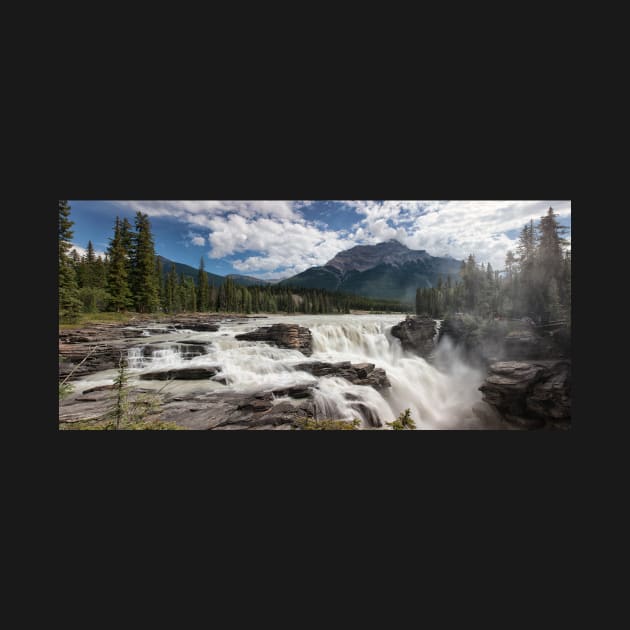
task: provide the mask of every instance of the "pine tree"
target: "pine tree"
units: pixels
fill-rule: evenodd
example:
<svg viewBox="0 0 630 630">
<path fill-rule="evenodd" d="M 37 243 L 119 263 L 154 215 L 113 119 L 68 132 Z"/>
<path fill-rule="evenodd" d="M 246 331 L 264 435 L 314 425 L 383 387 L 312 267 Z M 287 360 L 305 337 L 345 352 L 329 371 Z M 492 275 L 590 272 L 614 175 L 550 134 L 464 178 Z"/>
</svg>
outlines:
<svg viewBox="0 0 630 630">
<path fill-rule="evenodd" d="M 200 261 L 197 286 L 198 284 L 198 302 L 197 306 L 198 310 L 204 312 L 209 309 L 209 295 L 208 276 L 205 270 L 204 259 L 202 255 Z"/>
<path fill-rule="evenodd" d="M 172 263 L 167 279 L 166 302 L 168 312 L 173 313 L 179 311 L 178 304 L 177 275 L 174 263 Z"/>
<path fill-rule="evenodd" d="M 59 321 L 73 322 L 77 320 L 82 310 L 82 304 L 79 298 L 76 273 L 68 254 L 71 247 L 71 240 L 73 236 L 72 226 L 74 222 L 70 219 L 70 212 L 71 208 L 66 200 L 58 200 L 59 217 L 58 230 L 58 251 L 59 257 L 58 268 Z"/>
<path fill-rule="evenodd" d="M 131 263 L 132 271 L 131 286 L 136 308 L 140 312 L 153 312 L 157 310 L 159 302 L 155 270 L 155 248 L 148 215 L 138 212 L 135 218 L 135 225 L 136 231 L 132 239 L 132 250 Z"/>
<path fill-rule="evenodd" d="M 118 216 L 116 218 L 114 229 L 114 235 L 110 242 L 108 250 L 108 256 L 109 260 L 107 282 L 107 288 L 109 295 L 110 307 L 119 312 L 128 308 L 133 305 L 131 291 L 129 287 L 127 271 L 127 253 L 124 246 L 121 234 L 121 222 Z"/>
<path fill-rule="evenodd" d="M 158 302 L 159 310 L 164 310 L 164 300 L 165 296 L 164 292 L 163 271 L 163 264 L 161 258 L 158 256 L 156 256 L 155 271 L 155 279 L 157 290 Z"/>
<path fill-rule="evenodd" d="M 126 262 L 126 267 L 128 280 L 133 291 L 132 283 L 133 273 L 133 265 L 134 235 L 135 237 L 130 221 L 126 218 L 121 220 L 120 229 L 120 235 L 124 252 L 125 250 Z"/>
<path fill-rule="evenodd" d="M 96 257 L 94 251 L 93 245 L 91 240 L 89 240 L 86 254 L 84 260 L 82 261 L 83 269 L 81 286 L 89 288 L 93 288 L 97 285 L 96 278 L 97 274 L 96 265 Z"/>
</svg>

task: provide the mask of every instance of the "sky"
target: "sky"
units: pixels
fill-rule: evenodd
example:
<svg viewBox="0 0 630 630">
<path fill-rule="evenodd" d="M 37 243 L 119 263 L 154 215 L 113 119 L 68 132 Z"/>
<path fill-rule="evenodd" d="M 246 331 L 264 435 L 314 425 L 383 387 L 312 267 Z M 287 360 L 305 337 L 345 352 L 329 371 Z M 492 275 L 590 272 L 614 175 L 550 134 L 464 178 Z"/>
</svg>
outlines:
<svg viewBox="0 0 630 630">
<path fill-rule="evenodd" d="M 412 249 L 422 249 L 434 256 L 450 256 L 459 260 L 473 253 L 478 262 L 491 263 L 494 269 L 502 269 L 508 249 L 515 250 L 520 230 L 531 218 L 536 222 L 551 206 L 559 216 L 559 222 L 569 228 L 564 238 L 571 239 L 571 201 L 394 201 L 390 200 L 322 201 L 106 201 L 70 200 L 75 248 L 82 254 L 90 239 L 98 255 L 107 249 L 116 216 L 129 218 L 132 224 L 135 213 L 141 211 L 150 217 L 157 253 L 169 259 L 196 267 L 203 256 L 206 270 L 219 275 L 242 274 L 265 279 L 283 279 L 317 265 L 323 265 L 341 251 L 357 245 L 367 245 L 395 239 Z"/>
</svg>

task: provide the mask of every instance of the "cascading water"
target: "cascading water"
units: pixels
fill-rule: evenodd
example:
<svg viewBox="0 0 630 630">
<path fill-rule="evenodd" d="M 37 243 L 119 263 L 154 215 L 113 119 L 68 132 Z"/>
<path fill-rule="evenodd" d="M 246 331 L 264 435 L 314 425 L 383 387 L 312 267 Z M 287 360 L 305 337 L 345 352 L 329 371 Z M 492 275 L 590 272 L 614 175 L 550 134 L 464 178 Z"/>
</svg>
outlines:
<svg viewBox="0 0 630 630">
<path fill-rule="evenodd" d="M 223 322 L 218 332 L 196 333 L 185 331 L 160 336 L 159 341 L 187 343 L 186 333 L 193 334 L 197 342 L 206 340 L 205 353 L 191 358 L 179 351 L 176 343 L 154 351 L 147 357 L 142 347 L 130 348 L 128 358 L 132 374 L 155 369 L 211 365 L 219 367 L 225 386 L 206 380 L 187 385 L 201 389 L 224 387 L 240 392 L 271 390 L 294 385 L 316 385 L 313 396 L 318 418 L 350 419 L 361 418 L 364 427 L 371 427 L 370 420 L 379 419 L 383 426 L 409 407 L 418 429 L 461 428 L 473 420 L 471 406 L 482 398 L 478 388 L 484 378 L 481 372 L 465 363 L 447 339 L 442 340 L 434 353 L 431 363 L 420 357 L 406 353 L 402 350 L 399 340 L 390 335 L 390 328 L 401 320 L 400 315 L 332 315 L 275 317 L 249 322 Z M 351 384 L 339 377 L 316 377 L 306 372 L 294 369 L 296 364 L 309 361 L 371 363 L 386 371 L 392 386 L 380 392 L 368 386 Z M 291 322 L 307 327 L 312 331 L 313 353 L 310 358 L 295 350 L 282 349 L 265 343 L 235 340 L 235 335 L 265 325 Z M 169 385 L 172 392 L 185 385 L 175 382 Z"/>
</svg>

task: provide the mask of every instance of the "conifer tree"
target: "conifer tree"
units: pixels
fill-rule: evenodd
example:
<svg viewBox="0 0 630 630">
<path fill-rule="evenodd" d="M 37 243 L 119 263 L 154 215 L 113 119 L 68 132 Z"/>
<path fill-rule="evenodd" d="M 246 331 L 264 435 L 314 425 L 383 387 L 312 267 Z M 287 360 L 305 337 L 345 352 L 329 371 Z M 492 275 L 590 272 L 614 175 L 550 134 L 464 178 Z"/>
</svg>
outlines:
<svg viewBox="0 0 630 630">
<path fill-rule="evenodd" d="M 78 295 L 78 287 L 76 273 L 68 254 L 71 247 L 71 240 L 73 236 L 72 226 L 74 222 L 70 219 L 70 212 L 71 208 L 66 200 L 58 200 L 58 207 L 59 216 L 58 221 L 58 286 L 59 308 L 59 321 L 73 322 L 77 320 L 82 310 L 82 304 Z"/>
<path fill-rule="evenodd" d="M 122 238 L 121 231 L 121 222 L 119 217 L 116 217 L 114 229 L 114 235 L 110 242 L 108 250 L 108 256 L 109 260 L 107 282 L 107 288 L 109 295 L 110 307 L 119 312 L 123 311 L 133 305 L 133 301 L 128 281 L 127 268 L 127 255 Z"/>
<path fill-rule="evenodd" d="M 125 252 L 126 260 L 126 267 L 128 280 L 131 288 L 132 284 L 133 272 L 133 264 L 134 236 L 135 236 L 130 222 L 126 217 L 122 219 L 120 226 L 120 230 L 122 245 Z"/>
<path fill-rule="evenodd" d="M 160 310 L 164 310 L 164 297 L 163 266 L 161 258 L 157 255 L 155 258 L 156 261 L 155 266 L 155 280 L 157 289 L 158 305 Z"/>
<path fill-rule="evenodd" d="M 204 312 L 209 309 L 209 293 L 208 276 L 205 270 L 204 259 L 202 255 L 200 261 L 197 286 L 198 284 L 198 300 L 197 306 L 198 310 Z"/>
<path fill-rule="evenodd" d="M 178 304 L 179 299 L 178 296 L 178 283 L 176 269 L 174 263 L 171 263 L 171 268 L 168 274 L 167 279 L 166 302 L 168 312 L 173 313 L 179 311 Z"/>
<path fill-rule="evenodd" d="M 140 312 L 153 312 L 157 309 L 159 302 L 155 265 L 155 248 L 149 220 L 147 215 L 137 211 L 135 219 L 135 233 L 132 239 L 132 250 L 131 263 L 132 271 L 131 286 L 136 308 Z"/>
</svg>

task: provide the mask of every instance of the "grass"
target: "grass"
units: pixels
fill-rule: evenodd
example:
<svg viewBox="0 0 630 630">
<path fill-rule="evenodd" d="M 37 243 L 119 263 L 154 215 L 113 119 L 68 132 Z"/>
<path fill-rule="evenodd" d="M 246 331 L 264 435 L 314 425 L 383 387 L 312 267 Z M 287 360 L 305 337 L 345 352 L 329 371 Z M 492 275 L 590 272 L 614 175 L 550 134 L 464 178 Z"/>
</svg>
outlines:
<svg viewBox="0 0 630 630">
<path fill-rule="evenodd" d="M 81 326 L 86 326 L 90 324 L 98 324 L 121 323 L 131 321 L 131 319 L 148 319 L 152 320 L 157 319 L 162 319 L 173 316 L 166 313 L 137 313 L 134 311 L 127 311 L 122 313 L 112 313 L 108 312 L 96 313 L 81 313 L 77 321 L 70 324 L 59 324 L 59 330 L 70 330 L 73 328 L 81 328 Z"/>
</svg>

